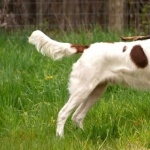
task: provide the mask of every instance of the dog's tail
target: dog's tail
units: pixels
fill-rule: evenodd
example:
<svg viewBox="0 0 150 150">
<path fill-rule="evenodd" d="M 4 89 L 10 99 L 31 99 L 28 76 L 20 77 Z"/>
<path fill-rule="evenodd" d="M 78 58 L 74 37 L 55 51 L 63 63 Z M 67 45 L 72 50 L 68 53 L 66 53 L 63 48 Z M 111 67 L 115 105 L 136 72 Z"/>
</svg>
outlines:
<svg viewBox="0 0 150 150">
<path fill-rule="evenodd" d="M 57 60 L 63 58 L 63 57 L 72 55 L 77 53 L 81 53 L 90 46 L 84 46 L 75 44 L 65 43 L 58 42 L 54 40 L 51 39 L 42 32 L 38 30 L 37 30 L 33 32 L 29 38 L 29 43 L 33 44 L 34 46 L 35 44 L 36 49 L 44 55 L 46 55 L 51 58 L 55 60 Z"/>
</svg>

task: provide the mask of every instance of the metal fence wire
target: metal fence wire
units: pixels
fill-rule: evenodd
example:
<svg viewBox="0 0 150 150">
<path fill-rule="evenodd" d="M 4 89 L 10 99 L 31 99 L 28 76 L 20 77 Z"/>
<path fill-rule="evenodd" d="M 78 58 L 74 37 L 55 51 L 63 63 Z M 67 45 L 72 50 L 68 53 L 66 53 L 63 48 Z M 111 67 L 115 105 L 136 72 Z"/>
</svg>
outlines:
<svg viewBox="0 0 150 150">
<path fill-rule="evenodd" d="M 68 30 L 77 28 L 81 27 L 86 28 L 92 27 L 98 25 L 104 29 L 119 30 L 127 29 L 141 31 L 148 35 L 150 28 L 150 0 L 81 0 L 40 0 L 0 0 L 0 28 L 8 29 L 21 28 L 27 28 L 33 26 L 50 29 L 51 28 L 60 28 L 64 30 Z"/>
</svg>

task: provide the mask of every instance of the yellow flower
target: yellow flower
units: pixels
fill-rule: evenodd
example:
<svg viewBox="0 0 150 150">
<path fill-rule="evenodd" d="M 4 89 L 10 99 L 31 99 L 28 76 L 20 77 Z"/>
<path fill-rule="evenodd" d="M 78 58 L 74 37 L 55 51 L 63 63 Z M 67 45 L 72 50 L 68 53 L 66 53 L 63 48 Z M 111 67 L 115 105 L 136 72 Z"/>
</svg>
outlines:
<svg viewBox="0 0 150 150">
<path fill-rule="evenodd" d="M 51 76 L 46 76 L 45 79 L 48 80 L 53 78 L 53 76 L 49 75 Z"/>
</svg>

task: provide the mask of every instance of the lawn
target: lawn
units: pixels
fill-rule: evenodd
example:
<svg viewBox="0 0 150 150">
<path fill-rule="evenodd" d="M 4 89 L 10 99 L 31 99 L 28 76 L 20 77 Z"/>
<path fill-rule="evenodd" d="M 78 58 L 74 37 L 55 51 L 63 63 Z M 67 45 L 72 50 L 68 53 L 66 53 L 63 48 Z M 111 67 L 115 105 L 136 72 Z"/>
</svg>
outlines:
<svg viewBox="0 0 150 150">
<path fill-rule="evenodd" d="M 72 64 L 81 56 L 79 55 L 53 62 L 50 58 L 43 56 L 35 50 L 34 46 L 30 45 L 28 42 L 28 38 L 32 31 L 25 31 L 5 32 L 1 30 L 0 33 L 0 150 L 80 150 L 146 150 L 150 148 L 150 98 L 150 93 L 138 91 L 117 85 L 110 85 L 101 99 L 89 112 L 84 123 L 84 131 L 75 128 L 69 117 L 65 127 L 65 137 L 61 139 L 55 136 L 55 132 L 57 115 L 59 111 L 67 100 L 69 95 L 68 94 L 67 87 L 68 79 Z M 104 32 L 100 29 L 97 28 L 92 31 L 84 30 L 86 31 L 71 32 L 69 33 L 61 31 L 62 32 L 51 31 L 47 32 L 48 36 L 59 41 L 84 44 L 102 41 L 119 41 L 119 34 L 115 33 Z"/>
</svg>

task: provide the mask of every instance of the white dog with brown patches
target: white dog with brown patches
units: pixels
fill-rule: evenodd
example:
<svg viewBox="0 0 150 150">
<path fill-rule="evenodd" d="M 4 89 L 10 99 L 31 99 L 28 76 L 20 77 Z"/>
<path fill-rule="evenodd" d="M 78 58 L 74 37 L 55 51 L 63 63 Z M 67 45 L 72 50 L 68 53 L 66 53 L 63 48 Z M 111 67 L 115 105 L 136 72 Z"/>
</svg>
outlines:
<svg viewBox="0 0 150 150">
<path fill-rule="evenodd" d="M 63 137 L 64 133 L 64 126 L 67 119 L 74 109 L 76 109 L 72 117 L 72 119 L 78 127 L 83 128 L 83 121 L 87 113 L 92 106 L 97 102 L 99 98 L 104 92 L 106 88 L 109 83 L 121 84 L 135 88 L 140 89 L 150 89 L 150 68 L 149 64 L 150 56 L 150 40 L 127 42 L 103 43 L 104 42 L 96 43 L 92 44 L 88 46 L 77 45 L 68 43 L 62 43 L 51 39 L 43 33 L 38 30 L 33 32 L 29 38 L 29 42 L 35 46 L 39 52 L 50 57 L 55 60 L 61 59 L 62 57 L 69 56 L 79 53 L 83 53 L 76 63 L 73 65 L 71 74 L 70 75 L 69 86 L 69 90 L 70 96 L 68 101 L 60 111 L 58 115 L 56 135 Z"/>
</svg>

